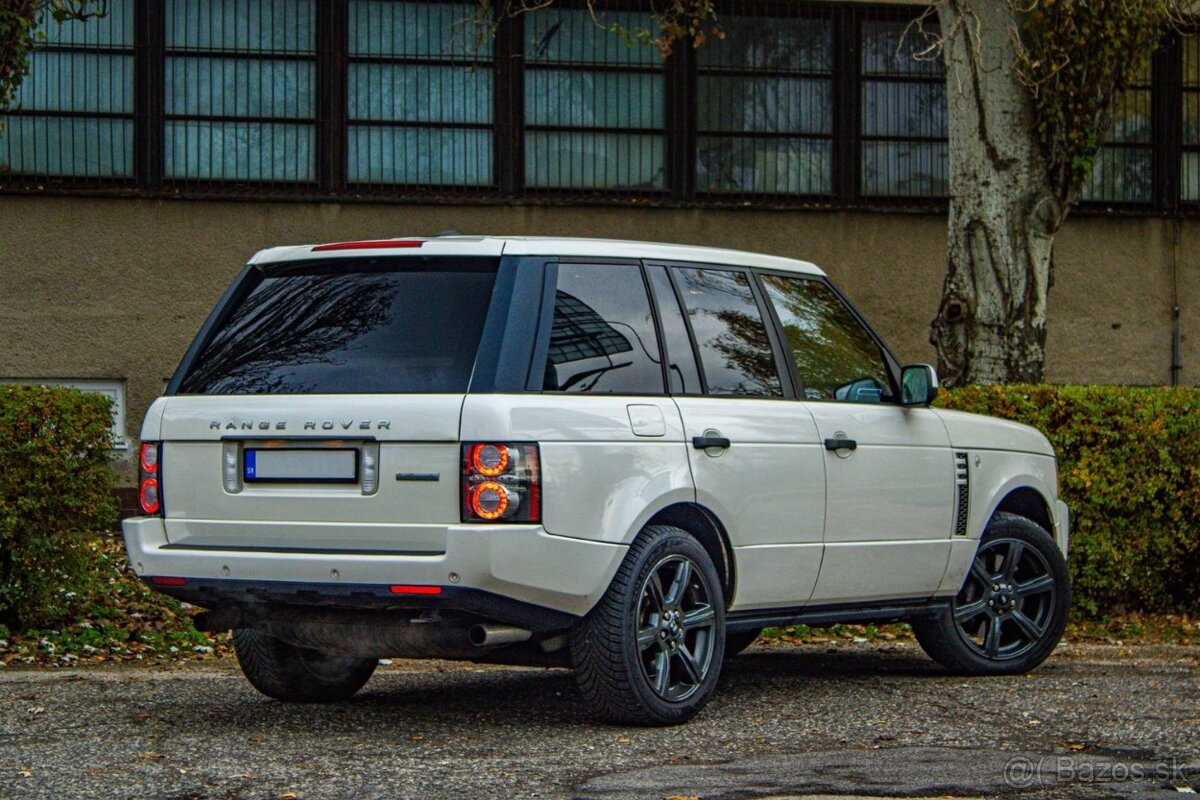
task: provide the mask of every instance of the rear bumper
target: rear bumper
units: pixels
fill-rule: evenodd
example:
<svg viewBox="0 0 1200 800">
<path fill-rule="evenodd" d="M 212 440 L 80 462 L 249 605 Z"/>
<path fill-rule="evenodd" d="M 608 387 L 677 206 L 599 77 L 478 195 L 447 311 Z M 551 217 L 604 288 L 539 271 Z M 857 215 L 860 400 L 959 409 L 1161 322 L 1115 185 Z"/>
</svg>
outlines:
<svg viewBox="0 0 1200 800">
<path fill-rule="evenodd" d="M 538 526 L 446 525 L 446 552 L 435 555 L 371 554 L 310 550 L 264 552 L 251 550 L 191 549 L 169 543 L 162 518 L 138 517 L 123 521 L 125 541 L 131 564 L 140 577 L 166 576 L 187 578 L 187 586 L 153 587 L 209 609 L 228 602 L 265 602 L 255 597 L 279 598 L 278 602 L 305 604 L 304 597 L 326 605 L 371 608 L 437 608 L 470 612 L 515 625 L 512 604 L 529 607 L 518 613 L 528 615 L 542 609 L 566 619 L 584 616 L 605 592 L 626 551 L 626 546 L 554 536 Z M 398 584 L 443 587 L 440 595 L 415 597 L 391 594 L 389 586 Z"/>
</svg>

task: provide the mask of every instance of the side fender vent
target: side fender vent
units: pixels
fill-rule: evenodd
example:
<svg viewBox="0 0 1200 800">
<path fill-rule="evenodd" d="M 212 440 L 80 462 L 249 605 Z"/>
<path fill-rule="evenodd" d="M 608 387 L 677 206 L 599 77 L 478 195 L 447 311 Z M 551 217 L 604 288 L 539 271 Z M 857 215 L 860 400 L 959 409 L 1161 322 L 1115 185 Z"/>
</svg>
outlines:
<svg viewBox="0 0 1200 800">
<path fill-rule="evenodd" d="M 955 452 L 954 456 L 955 462 L 955 487 L 956 491 L 954 536 L 963 536 L 967 534 L 969 510 L 969 479 L 968 452 Z"/>
</svg>

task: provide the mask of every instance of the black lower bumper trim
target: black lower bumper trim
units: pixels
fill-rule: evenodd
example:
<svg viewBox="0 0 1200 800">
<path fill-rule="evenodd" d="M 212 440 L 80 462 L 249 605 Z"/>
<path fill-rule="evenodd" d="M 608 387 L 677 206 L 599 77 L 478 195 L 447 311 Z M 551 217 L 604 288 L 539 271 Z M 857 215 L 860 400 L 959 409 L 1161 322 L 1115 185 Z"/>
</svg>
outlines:
<svg viewBox="0 0 1200 800">
<path fill-rule="evenodd" d="M 478 589 L 446 586 L 436 595 L 415 595 L 393 594 L 388 585 L 362 584 L 315 584 L 298 582 L 187 578 L 183 586 L 159 586 L 144 578 L 151 588 L 185 602 L 211 610 L 234 606 L 271 605 L 302 607 L 417 612 L 435 610 L 475 615 L 483 621 L 512 625 L 539 633 L 547 633 L 565 630 L 579 620 L 578 616 Z"/>
</svg>

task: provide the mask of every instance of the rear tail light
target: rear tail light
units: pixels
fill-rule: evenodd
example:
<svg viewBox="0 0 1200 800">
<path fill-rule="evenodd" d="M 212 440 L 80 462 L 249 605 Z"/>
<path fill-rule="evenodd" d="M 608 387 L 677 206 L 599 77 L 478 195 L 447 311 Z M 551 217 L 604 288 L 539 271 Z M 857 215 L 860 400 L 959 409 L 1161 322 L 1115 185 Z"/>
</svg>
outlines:
<svg viewBox="0 0 1200 800">
<path fill-rule="evenodd" d="M 138 498 L 141 511 L 148 515 L 162 515 L 161 480 L 160 458 L 161 454 L 161 443 L 155 442 L 143 442 L 140 449 L 139 460 L 139 483 Z"/>
<path fill-rule="evenodd" d="M 537 444 L 494 443 L 465 443 L 463 447 L 462 518 L 463 522 L 539 522 L 541 497 L 539 452 Z"/>
</svg>

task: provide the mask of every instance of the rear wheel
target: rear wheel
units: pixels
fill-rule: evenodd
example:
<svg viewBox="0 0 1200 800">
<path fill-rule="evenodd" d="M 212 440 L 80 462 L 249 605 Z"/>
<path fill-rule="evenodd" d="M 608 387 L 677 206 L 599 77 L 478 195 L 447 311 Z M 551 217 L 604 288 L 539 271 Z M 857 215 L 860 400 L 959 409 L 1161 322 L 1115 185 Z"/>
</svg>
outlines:
<svg viewBox="0 0 1200 800">
<path fill-rule="evenodd" d="M 912 627 L 921 647 L 935 660 L 952 671 L 969 674 L 1009 674 L 1025 672 L 1039 665 L 1050 655 L 1063 634 L 1070 605 L 1070 583 L 1065 559 L 1048 532 L 1027 518 L 1000 511 L 989 523 L 963 586 L 949 608 L 933 619 L 914 621 Z"/>
<path fill-rule="evenodd" d="M 667 725 L 685 722 L 699 712 L 715 690 L 724 651 L 724 603 L 719 576 L 707 552 L 694 538 L 679 528 L 657 525 L 645 528 L 632 545 L 605 596 L 570 636 L 570 650 L 578 684 L 592 713 L 608 722 L 648 725 Z"/>
<path fill-rule="evenodd" d="M 350 699 L 369 679 L 377 666 L 377 660 L 334 656 L 289 644 L 281 640 L 251 629 L 240 629 L 234 632 L 233 639 L 238 660 L 244 674 L 251 684 L 262 693 L 277 700 L 292 702 L 332 702 Z"/>
</svg>

